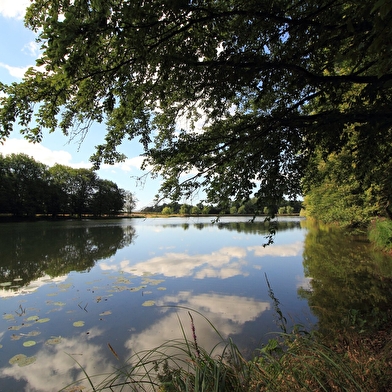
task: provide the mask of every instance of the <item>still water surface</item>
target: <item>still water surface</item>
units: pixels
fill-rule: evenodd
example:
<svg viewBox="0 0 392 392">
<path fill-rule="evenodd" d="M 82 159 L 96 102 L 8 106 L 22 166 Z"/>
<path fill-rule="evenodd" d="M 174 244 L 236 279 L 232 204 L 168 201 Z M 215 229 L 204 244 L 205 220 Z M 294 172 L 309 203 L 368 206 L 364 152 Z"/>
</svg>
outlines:
<svg viewBox="0 0 392 392">
<path fill-rule="evenodd" d="M 365 241 L 343 236 L 333 231 L 307 226 L 304 220 L 299 218 L 279 219 L 278 231 L 273 245 L 264 248 L 266 229 L 264 222 L 247 223 L 247 218 L 223 217 L 219 223 L 212 224 L 209 218 L 126 219 L 120 220 L 17 223 L 0 224 L 0 391 L 55 391 L 83 377 L 81 366 L 90 375 L 112 372 L 136 352 L 155 347 L 167 340 L 182 336 L 180 321 L 191 337 L 188 307 L 203 314 L 225 338 L 230 336 L 248 358 L 280 328 L 268 290 L 266 275 L 290 326 L 300 323 L 309 329 L 314 328 L 318 320 L 325 324 L 334 322 L 353 309 L 366 313 L 375 308 L 382 310 L 391 302 L 391 260 L 370 250 Z M 219 341 L 216 332 L 202 317 L 194 314 L 198 343 L 207 349 Z M 362 284 L 371 292 L 365 293 Z M 119 357 L 114 356 L 109 345 Z"/>
</svg>

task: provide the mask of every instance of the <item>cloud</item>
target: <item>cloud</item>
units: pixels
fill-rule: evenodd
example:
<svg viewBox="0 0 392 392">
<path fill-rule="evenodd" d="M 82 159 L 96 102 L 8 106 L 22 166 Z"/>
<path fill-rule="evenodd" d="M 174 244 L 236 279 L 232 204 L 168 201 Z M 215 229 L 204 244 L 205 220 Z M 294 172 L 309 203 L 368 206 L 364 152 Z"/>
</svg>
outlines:
<svg viewBox="0 0 392 392">
<path fill-rule="evenodd" d="M 247 247 L 247 251 L 253 251 L 255 256 L 261 257 L 266 256 L 285 257 L 289 257 L 298 256 L 303 250 L 303 242 L 299 241 L 291 244 L 277 245 L 273 245 L 268 247 L 258 246 Z"/>
<path fill-rule="evenodd" d="M 93 343 L 92 339 L 87 339 L 84 332 L 72 338 L 61 338 L 61 342 L 56 345 L 51 345 L 43 344 L 39 350 L 35 354 L 36 362 L 28 366 L 22 367 L 15 365 L 6 365 L 0 369 L 0 377 L 11 377 L 22 382 L 27 384 L 23 391 L 30 391 L 53 392 L 60 390 L 60 388 L 78 380 L 82 380 L 85 372 L 90 375 L 102 374 L 101 379 L 103 379 L 105 374 L 113 372 L 114 366 L 113 362 L 109 362 L 107 352 L 103 346 Z M 94 336 L 105 333 L 104 331 L 92 330 Z M 81 387 L 77 390 L 84 390 L 80 383 L 76 383 Z M 94 382 L 98 383 L 98 379 L 94 376 Z"/>
<path fill-rule="evenodd" d="M 48 275 L 44 275 L 44 276 L 30 282 L 26 286 L 22 286 L 16 289 L 10 289 L 4 288 L 0 289 L 0 298 L 14 297 L 20 295 L 26 295 L 34 293 L 40 287 L 55 283 L 58 284 L 65 281 L 68 275 L 64 275 L 52 278 Z M 12 282 L 16 285 L 18 282 Z"/>
<path fill-rule="evenodd" d="M 25 73 L 28 69 L 31 66 L 23 67 L 16 67 L 10 66 L 6 64 L 2 63 L 0 63 L 0 67 L 7 69 L 11 76 L 15 77 L 16 78 L 22 79 Z"/>
<path fill-rule="evenodd" d="M 72 167 L 83 168 L 90 168 L 92 164 L 83 162 L 77 163 L 71 163 L 72 156 L 69 152 L 62 150 L 51 150 L 47 148 L 40 144 L 31 143 L 24 139 L 20 139 L 10 138 L 5 141 L 3 145 L 0 145 L 0 152 L 4 155 L 16 154 L 23 153 L 31 157 L 35 160 L 45 164 L 52 167 L 55 163 L 60 164 Z"/>
<path fill-rule="evenodd" d="M 9 18 L 23 19 L 26 12 L 26 8 L 29 6 L 30 2 L 29 0 L 1 0 L 0 3 L 0 15 L 4 17 Z"/>
<path fill-rule="evenodd" d="M 35 58 L 37 58 L 40 54 L 40 46 L 34 41 L 30 41 L 29 43 L 25 44 L 23 48 L 22 47 L 22 52 L 27 54 Z"/>
<path fill-rule="evenodd" d="M 240 275 L 246 276 L 248 273 L 244 270 L 247 264 L 243 259 L 246 255 L 245 249 L 238 247 L 225 247 L 209 254 L 201 254 L 191 255 L 184 253 L 167 253 L 161 256 L 157 256 L 145 261 L 134 264 L 127 260 L 122 261 L 120 264 L 101 263 L 100 266 L 103 270 L 120 270 L 141 276 L 146 273 L 159 273 L 171 277 L 181 277 L 192 276 L 197 279 L 202 279 L 206 277 L 215 277 L 224 279 Z"/>
<path fill-rule="evenodd" d="M 112 170 L 119 168 L 122 171 L 129 172 L 133 170 L 133 168 L 141 169 L 140 168 L 145 157 L 139 156 L 127 159 L 123 162 L 118 162 L 111 165 L 107 164 L 105 164 L 101 165 L 101 169 Z"/>
<path fill-rule="evenodd" d="M 132 334 L 130 338 L 126 343 L 126 347 L 134 352 L 142 352 L 159 346 L 164 342 L 171 342 L 175 339 L 184 340 L 184 332 L 191 342 L 193 338 L 189 326 L 189 318 L 187 309 L 192 309 L 193 317 L 199 344 L 208 351 L 212 350 L 221 340 L 220 336 L 215 332 L 218 331 L 225 338 L 233 334 L 239 333 L 247 322 L 252 322 L 264 312 L 270 309 L 269 302 L 233 295 L 206 294 L 196 295 L 191 291 L 182 291 L 174 296 L 165 296 L 156 304 L 162 307 L 162 312 L 166 312 L 165 316 L 158 319 L 156 323 L 137 334 Z M 175 312 L 170 311 L 164 306 L 178 306 Z M 170 349 L 174 350 L 174 345 L 169 344 L 166 354 L 170 355 Z M 173 351 L 173 355 L 179 354 Z M 180 325 L 185 326 L 183 330 Z M 203 317 L 198 312 L 202 313 Z"/>
</svg>

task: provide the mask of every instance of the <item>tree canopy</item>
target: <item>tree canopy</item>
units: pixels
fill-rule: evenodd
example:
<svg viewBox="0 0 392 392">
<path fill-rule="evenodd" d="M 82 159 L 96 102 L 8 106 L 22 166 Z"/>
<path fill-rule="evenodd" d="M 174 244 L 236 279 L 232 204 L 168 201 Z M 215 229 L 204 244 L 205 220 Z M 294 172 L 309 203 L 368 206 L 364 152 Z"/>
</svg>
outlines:
<svg viewBox="0 0 392 392">
<path fill-rule="evenodd" d="M 94 122 L 106 122 L 108 132 L 91 158 L 97 167 L 103 162 L 112 163 L 125 158 L 117 149 L 124 139 L 137 139 L 143 144 L 147 164 L 163 176 L 162 195 L 178 199 L 179 195 L 188 195 L 199 189 L 205 189 L 210 202 L 232 199 L 241 200 L 255 194 L 259 199 L 298 195 L 301 191 L 301 180 L 315 154 L 327 155 L 341 150 L 351 138 L 352 130 L 356 133 L 355 155 L 362 164 L 353 166 L 362 170 L 379 146 L 391 146 L 392 52 L 392 3 L 386 0 L 234 0 L 106 1 L 33 0 L 25 18 L 26 26 L 38 33 L 43 52 L 35 68 L 29 69 L 22 82 L 0 87 L 4 93 L 0 115 L 0 135 L 2 139 L 9 137 L 16 123 L 24 136 L 33 141 L 41 141 L 44 127 L 52 131 L 59 129 L 67 135 L 85 134 Z M 392 148 L 385 148 L 383 160 L 392 160 Z M 204 121 L 202 130 L 196 126 L 197 121 Z"/>
<path fill-rule="evenodd" d="M 90 214 L 97 216 L 119 214 L 125 206 L 130 213 L 135 206 L 135 198 L 132 193 L 119 188 L 115 183 L 109 180 L 100 179 L 93 170 L 80 168 L 77 169 L 57 164 L 51 167 L 45 165 L 24 154 L 12 154 L 5 157 L 0 153 L 0 214 L 11 214 L 17 216 L 33 216 L 41 214 L 56 216 L 60 214 L 75 215 Z"/>
</svg>

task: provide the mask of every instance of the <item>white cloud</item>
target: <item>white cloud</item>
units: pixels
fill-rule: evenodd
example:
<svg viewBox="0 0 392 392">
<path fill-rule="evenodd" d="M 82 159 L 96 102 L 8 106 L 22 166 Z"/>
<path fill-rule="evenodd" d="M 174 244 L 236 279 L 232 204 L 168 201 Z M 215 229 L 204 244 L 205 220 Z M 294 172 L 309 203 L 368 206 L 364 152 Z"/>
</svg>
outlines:
<svg viewBox="0 0 392 392">
<path fill-rule="evenodd" d="M 182 307 L 193 310 L 194 323 L 199 344 L 209 352 L 215 346 L 214 353 L 221 354 L 218 344 L 222 340 L 215 331 L 218 331 L 225 338 L 232 334 L 240 333 L 245 323 L 253 321 L 265 311 L 270 310 L 270 303 L 245 297 L 230 295 L 206 294 L 196 295 L 191 291 L 181 291 L 177 295 L 164 297 L 156 304 L 163 307 L 169 304 Z M 126 343 L 126 347 L 134 352 L 142 352 L 159 346 L 164 342 L 170 342 L 176 339 L 183 340 L 185 331 L 188 339 L 192 341 L 190 322 L 187 311 L 185 312 L 179 307 L 176 312 L 168 312 L 154 324 L 137 334 L 132 334 L 130 338 Z M 170 355 L 175 345 L 168 345 L 166 354 Z M 173 352 L 172 355 L 178 355 L 178 352 Z M 201 312 L 203 317 L 196 313 Z M 179 326 L 180 322 L 184 329 Z"/>
<path fill-rule="evenodd" d="M 202 279 L 206 277 L 215 277 L 224 279 L 240 275 L 246 276 L 248 273 L 244 270 L 247 264 L 244 260 L 246 253 L 245 249 L 238 247 L 225 247 L 209 254 L 201 254 L 191 255 L 184 253 L 167 253 L 161 256 L 157 256 L 145 261 L 133 264 L 128 260 L 123 260 L 120 264 L 104 262 L 99 265 L 104 270 L 120 270 L 140 276 L 148 272 L 159 273 L 171 277 L 179 277 L 192 276 L 197 279 Z"/>
<path fill-rule="evenodd" d="M 2 63 L 0 63 L 0 67 L 7 69 L 11 76 L 15 77 L 16 78 L 22 79 L 25 73 L 28 69 L 31 66 L 21 67 L 16 67 L 10 66 L 6 64 Z"/>
<path fill-rule="evenodd" d="M 123 162 L 119 162 L 112 165 L 107 164 L 103 164 L 100 169 L 106 169 L 113 170 L 117 168 L 118 168 L 122 171 L 128 172 L 132 171 L 132 167 L 133 168 L 141 169 L 140 168 L 145 157 L 139 156 L 127 159 Z"/>
<path fill-rule="evenodd" d="M 23 46 L 22 51 L 23 52 L 35 58 L 36 58 L 39 56 L 40 52 L 40 47 L 35 41 L 31 41 Z"/>
<path fill-rule="evenodd" d="M 303 250 L 303 242 L 299 241 L 291 244 L 277 245 L 272 245 L 268 247 L 258 246 L 247 247 L 247 251 L 253 251 L 255 256 L 262 257 L 266 256 L 285 257 L 289 257 L 298 256 Z"/>
<path fill-rule="evenodd" d="M 83 168 L 90 168 L 92 164 L 88 163 L 82 162 L 75 164 L 71 162 L 72 156 L 69 152 L 62 150 L 51 150 L 47 148 L 40 144 L 35 144 L 31 143 L 24 139 L 20 139 L 10 138 L 5 141 L 3 145 L 0 145 L 0 152 L 4 155 L 16 154 L 23 153 L 31 157 L 35 160 L 45 164 L 52 167 L 56 163 L 72 167 Z"/>
<path fill-rule="evenodd" d="M 29 0 L 0 0 L 0 14 L 4 17 L 10 18 L 23 19 L 24 16 L 26 12 L 26 8 L 29 6 L 30 2 Z"/>
</svg>

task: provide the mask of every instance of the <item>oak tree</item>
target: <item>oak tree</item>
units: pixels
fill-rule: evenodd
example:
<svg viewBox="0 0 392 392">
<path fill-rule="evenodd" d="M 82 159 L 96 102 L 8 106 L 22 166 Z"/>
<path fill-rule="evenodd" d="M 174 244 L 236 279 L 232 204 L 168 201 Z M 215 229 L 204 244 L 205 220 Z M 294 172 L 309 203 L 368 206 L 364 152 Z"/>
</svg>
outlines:
<svg viewBox="0 0 392 392">
<path fill-rule="evenodd" d="M 97 167 L 103 162 L 112 163 L 125 158 L 117 149 L 124 139 L 137 139 L 142 143 L 147 164 L 164 177 L 161 193 L 174 199 L 204 188 L 211 203 L 231 199 L 243 200 L 254 193 L 262 203 L 267 196 L 272 199 L 300 194 L 300 181 L 317 146 L 326 155 L 340 150 L 346 143 L 353 126 L 358 136 L 356 155 L 364 162 L 371 158 L 372 151 L 391 142 L 392 112 L 391 108 L 392 78 L 391 66 L 392 4 L 386 0 L 199 0 L 104 1 L 34 0 L 25 17 L 26 26 L 38 33 L 43 53 L 37 61 L 37 67 L 29 69 L 22 82 L 0 87 L 4 94 L 0 115 L 0 135 L 2 139 L 9 137 L 16 123 L 25 137 L 33 141 L 41 141 L 43 129 L 60 130 L 67 135 L 85 134 L 94 122 L 106 122 L 107 132 L 91 159 Z M 384 159 L 392 159 L 390 147 Z"/>
</svg>

